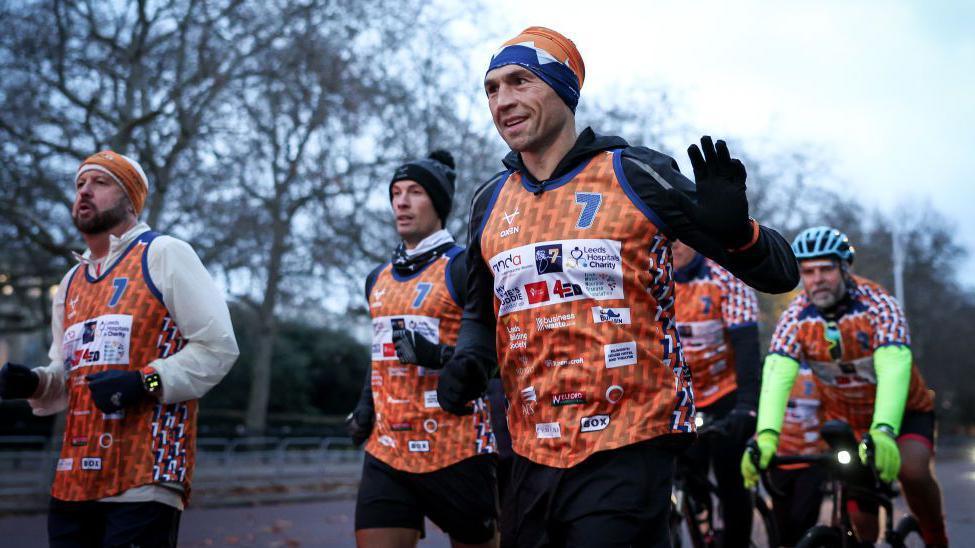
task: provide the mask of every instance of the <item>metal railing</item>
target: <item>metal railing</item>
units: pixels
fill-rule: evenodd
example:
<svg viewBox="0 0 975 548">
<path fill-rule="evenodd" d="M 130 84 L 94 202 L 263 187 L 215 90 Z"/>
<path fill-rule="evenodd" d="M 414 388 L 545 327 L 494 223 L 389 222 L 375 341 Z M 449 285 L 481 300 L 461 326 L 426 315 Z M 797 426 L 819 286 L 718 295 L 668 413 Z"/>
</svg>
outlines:
<svg viewBox="0 0 975 548">
<path fill-rule="evenodd" d="M 245 437 L 241 438 L 198 438 L 193 484 L 193 506 L 252 504 L 345 497 L 354 494 L 361 472 L 362 452 L 353 448 L 351 439 L 336 437 Z M 51 483 L 58 454 L 48 438 L 37 436 L 0 438 L 0 512 L 24 512 L 44 510 L 47 506 Z"/>
</svg>

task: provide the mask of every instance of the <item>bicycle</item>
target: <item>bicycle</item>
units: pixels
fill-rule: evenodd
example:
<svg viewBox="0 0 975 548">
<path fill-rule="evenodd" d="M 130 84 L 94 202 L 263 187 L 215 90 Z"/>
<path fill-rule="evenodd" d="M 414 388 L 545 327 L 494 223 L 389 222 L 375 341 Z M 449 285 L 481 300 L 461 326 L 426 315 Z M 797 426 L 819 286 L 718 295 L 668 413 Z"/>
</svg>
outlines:
<svg viewBox="0 0 975 548">
<path fill-rule="evenodd" d="M 809 529 L 797 543 L 796 548 L 839 547 L 861 547 L 869 544 L 857 539 L 847 505 L 849 499 L 876 503 L 885 513 L 883 540 L 893 548 L 912 546 L 923 546 L 917 522 L 913 516 L 905 516 L 893 526 L 893 501 L 899 494 L 894 484 L 881 481 L 873 467 L 862 464 L 858 456 L 858 443 L 852 428 L 844 421 L 830 420 L 826 422 L 821 430 L 822 437 L 830 448 L 829 452 L 802 456 L 773 456 L 768 468 L 761 472 L 762 486 L 770 493 L 776 496 L 784 496 L 781 490 L 777 489 L 769 473 L 773 466 L 794 464 L 810 464 L 823 467 L 827 473 L 826 492 L 832 502 L 832 512 L 829 525 L 820 524 Z M 747 449 L 757 466 L 759 451 L 753 440 Z M 868 463 L 872 460 L 873 446 L 868 436 L 867 441 Z"/>
<path fill-rule="evenodd" d="M 717 486 L 709 476 L 709 470 L 700 471 L 678 465 L 672 490 L 670 524 L 672 545 L 676 548 L 685 547 L 685 540 L 689 541 L 687 545 L 696 548 L 715 548 L 722 546 L 723 524 L 723 515 Z M 759 515 L 753 516 L 750 546 L 754 548 L 771 547 L 777 546 L 777 535 L 774 518 L 770 507 L 762 497 L 753 492 L 753 506 Z M 724 436 L 722 420 L 710 421 L 707 416 L 699 412 L 695 418 L 699 437 Z M 700 496 L 703 492 L 707 496 Z"/>
</svg>

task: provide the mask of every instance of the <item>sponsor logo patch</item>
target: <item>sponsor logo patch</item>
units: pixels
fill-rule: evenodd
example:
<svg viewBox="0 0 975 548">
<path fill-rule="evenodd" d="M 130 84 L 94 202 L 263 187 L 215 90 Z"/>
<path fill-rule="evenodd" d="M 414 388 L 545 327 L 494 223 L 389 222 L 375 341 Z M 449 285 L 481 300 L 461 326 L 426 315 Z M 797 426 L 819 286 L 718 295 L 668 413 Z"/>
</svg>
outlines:
<svg viewBox="0 0 975 548">
<path fill-rule="evenodd" d="M 113 436 L 109 433 L 104 433 L 99 436 L 98 443 L 99 447 L 106 449 L 111 447 L 113 443 Z"/>
<path fill-rule="evenodd" d="M 377 440 L 381 445 L 393 448 L 397 445 L 395 440 L 391 437 L 387 435 L 382 435 Z"/>
<path fill-rule="evenodd" d="M 562 406 L 582 404 L 586 403 L 586 397 L 584 392 L 576 391 L 566 392 L 553 395 L 552 402 L 552 406 Z"/>
<path fill-rule="evenodd" d="M 522 259 L 520 255 L 510 253 L 507 255 L 502 257 L 496 258 L 492 264 L 492 270 L 496 273 L 506 272 L 507 271 L 522 266 Z"/>
<path fill-rule="evenodd" d="M 595 416 L 583 417 L 580 422 L 580 430 L 584 433 L 604 430 L 609 425 L 611 420 L 609 415 L 593 415 Z"/>
<path fill-rule="evenodd" d="M 438 429 L 438 422 L 434 419 L 430 418 L 423 421 L 423 427 L 426 432 L 431 434 L 435 433 Z"/>
<path fill-rule="evenodd" d="M 531 283 L 525 285 L 525 291 L 528 296 L 528 300 L 529 304 L 536 304 L 549 301 L 550 299 L 547 283 L 545 280 Z"/>
<path fill-rule="evenodd" d="M 534 414 L 534 404 L 537 400 L 537 396 L 533 386 L 526 387 L 520 391 L 522 411 L 524 416 L 529 416 Z"/>
<path fill-rule="evenodd" d="M 390 425 L 390 429 L 395 432 L 404 431 L 411 431 L 413 426 L 408 422 L 399 422 L 397 423 L 393 423 Z"/>
<path fill-rule="evenodd" d="M 437 394 L 436 390 L 431 390 L 427 391 L 424 391 L 424 408 L 440 408 L 440 406 L 437 398 Z"/>
<path fill-rule="evenodd" d="M 73 458 L 62 458 L 57 461 L 57 465 L 56 470 L 59 471 L 69 471 L 73 469 Z"/>
<path fill-rule="evenodd" d="M 608 402 L 614 404 L 618 403 L 622 398 L 624 394 L 624 391 L 622 387 L 618 385 L 613 385 L 606 389 L 605 397 Z"/>
<path fill-rule="evenodd" d="M 509 349 L 513 350 L 526 348 L 527 344 L 528 334 L 522 331 L 521 327 L 515 326 L 509 326 L 507 329 L 510 341 L 509 344 Z"/>
<path fill-rule="evenodd" d="M 98 457 L 85 457 L 81 459 L 81 469 L 84 470 L 94 471 L 98 471 L 102 470 L 102 459 Z"/>
<path fill-rule="evenodd" d="M 536 318 L 536 329 L 539 331 L 550 330 L 575 326 L 576 322 L 576 315 L 573 313 L 567 313 L 553 316 Z"/>
<path fill-rule="evenodd" d="M 580 365 L 584 364 L 584 357 L 578 357 L 571 359 L 557 359 L 559 360 L 546 359 L 543 364 L 547 367 L 562 367 L 576 365 Z"/>
<path fill-rule="evenodd" d="M 430 448 L 429 441 L 425 440 L 408 440 L 408 450 L 411 452 L 429 452 Z"/>
<path fill-rule="evenodd" d="M 635 342 L 625 342 L 613 344 L 604 345 L 604 351 L 606 368 L 613 368 L 634 365 L 637 363 L 637 351 Z"/>
<path fill-rule="evenodd" d="M 559 423 L 554 422 L 552 423 L 540 423 L 536 424 L 536 437 L 539 439 L 552 439 L 561 437 L 561 428 Z"/>
<path fill-rule="evenodd" d="M 534 252 L 536 266 L 536 270 L 539 275 L 563 272 L 562 243 L 556 243 L 536 246 Z"/>
<path fill-rule="evenodd" d="M 591 309 L 594 324 L 605 323 L 611 323 L 619 325 L 631 325 L 631 313 L 630 308 L 607 308 L 596 306 Z"/>
<path fill-rule="evenodd" d="M 87 446 L 88 442 L 88 437 L 71 437 L 70 444 L 72 447 Z"/>
</svg>

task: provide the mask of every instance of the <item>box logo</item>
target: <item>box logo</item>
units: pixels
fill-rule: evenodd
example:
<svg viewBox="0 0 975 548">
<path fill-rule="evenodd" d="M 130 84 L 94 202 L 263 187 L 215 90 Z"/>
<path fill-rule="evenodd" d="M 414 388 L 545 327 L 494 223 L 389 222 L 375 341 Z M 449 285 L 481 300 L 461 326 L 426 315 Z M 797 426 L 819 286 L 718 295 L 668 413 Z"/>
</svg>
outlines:
<svg viewBox="0 0 975 548">
<path fill-rule="evenodd" d="M 429 445 L 429 441 L 425 440 L 408 440 L 408 450 L 411 452 L 429 452 L 430 448 Z"/>
<path fill-rule="evenodd" d="M 595 416 L 583 417 L 580 422 L 580 429 L 582 433 L 599 431 L 603 430 L 609 426 L 611 419 L 609 415 L 593 415 Z"/>
</svg>

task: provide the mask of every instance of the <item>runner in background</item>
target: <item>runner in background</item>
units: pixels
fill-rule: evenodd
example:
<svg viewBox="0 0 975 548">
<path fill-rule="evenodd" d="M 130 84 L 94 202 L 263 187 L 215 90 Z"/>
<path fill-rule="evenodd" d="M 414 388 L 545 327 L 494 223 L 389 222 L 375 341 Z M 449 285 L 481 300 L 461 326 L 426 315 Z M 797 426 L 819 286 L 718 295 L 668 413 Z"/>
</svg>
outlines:
<svg viewBox="0 0 975 548">
<path fill-rule="evenodd" d="M 675 306 L 678 331 L 686 360 L 691 370 L 697 409 L 717 431 L 699 438 L 678 461 L 678 465 L 695 469 L 698 473 L 684 475 L 690 480 L 707 476 L 707 470 L 712 469 L 716 478 L 724 522 L 723 543 L 727 546 L 745 546 L 749 543 L 753 510 L 751 493 L 743 486 L 739 463 L 748 441 L 754 433 L 761 367 L 758 326 L 758 300 L 754 291 L 719 265 L 677 240 L 672 243 L 676 294 Z M 707 487 L 688 483 L 690 489 L 705 489 Z"/>
<path fill-rule="evenodd" d="M 181 512 L 189 498 L 195 455 L 197 401 L 226 375 L 239 354 L 226 302 L 193 249 L 185 242 L 153 232 L 138 219 L 149 193 L 149 181 L 137 161 L 107 149 L 83 160 L 76 174 L 72 219 L 89 248 L 59 284 L 53 301 L 51 365 L 32 369 L 9 363 L 0 372 L 0 398 L 27 398 L 36 415 L 48 415 L 67 410 L 63 444 L 54 479 L 48 524 L 51 547 L 98 546 L 176 546 Z"/>
<path fill-rule="evenodd" d="M 404 164 L 397 169 L 388 187 L 395 227 L 401 241 L 393 251 L 391 261 L 376 268 L 367 277 L 365 289 L 373 324 L 372 359 L 368 385 L 350 419 L 350 432 L 357 440 L 365 440 L 365 458 L 356 507 L 355 524 L 357 545 L 372 548 L 414 546 L 424 533 L 424 517 L 428 517 L 449 535 L 454 546 L 497 546 L 497 516 L 496 457 L 488 407 L 481 398 L 471 402 L 473 413 L 463 418 L 441 411 L 436 395 L 437 378 L 456 341 L 465 296 L 466 267 L 463 250 L 443 227 L 451 209 L 455 178 L 453 158 L 447 151 L 435 151 L 429 157 Z"/>
</svg>

